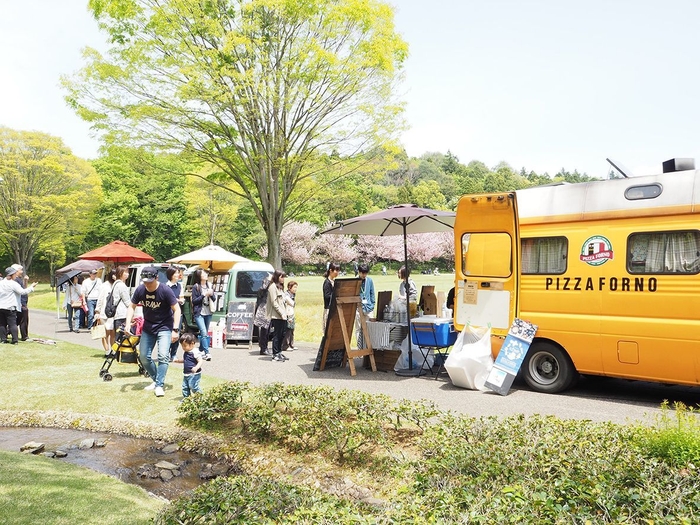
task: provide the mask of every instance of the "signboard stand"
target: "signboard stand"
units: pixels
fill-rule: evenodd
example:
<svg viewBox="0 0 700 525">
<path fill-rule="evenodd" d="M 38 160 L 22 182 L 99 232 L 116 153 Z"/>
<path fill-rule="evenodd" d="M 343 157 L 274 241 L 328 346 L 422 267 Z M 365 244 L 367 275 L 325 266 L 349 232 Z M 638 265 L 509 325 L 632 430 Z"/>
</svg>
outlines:
<svg viewBox="0 0 700 525">
<path fill-rule="evenodd" d="M 323 370 L 328 366 L 343 366 L 347 360 L 352 376 L 356 376 L 354 358 L 358 357 L 369 356 L 372 371 L 377 372 L 374 355 L 365 320 L 361 317 L 361 327 L 367 349 L 351 348 L 351 340 L 357 309 L 361 302 L 359 295 L 361 281 L 357 279 L 336 279 L 325 332 L 314 366 L 314 370 Z"/>
<path fill-rule="evenodd" d="M 234 301 L 230 301 L 228 305 L 228 309 L 226 317 L 226 335 L 227 341 L 248 341 L 252 348 L 253 328 L 255 302 Z"/>
<path fill-rule="evenodd" d="M 507 395 L 515 379 L 534 337 L 538 327 L 530 322 L 515 318 L 511 326 L 490 373 L 485 383 L 486 387 L 504 396 Z"/>
</svg>

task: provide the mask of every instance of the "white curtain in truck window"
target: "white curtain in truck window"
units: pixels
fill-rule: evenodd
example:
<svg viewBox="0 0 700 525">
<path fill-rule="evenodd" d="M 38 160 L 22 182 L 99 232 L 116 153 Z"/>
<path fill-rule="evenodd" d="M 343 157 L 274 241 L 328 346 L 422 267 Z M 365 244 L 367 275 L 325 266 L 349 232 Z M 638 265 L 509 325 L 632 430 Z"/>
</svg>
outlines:
<svg viewBox="0 0 700 525">
<path fill-rule="evenodd" d="M 562 237 L 554 237 L 550 238 L 541 238 L 521 239 L 522 274 L 563 274 L 566 270 L 566 265 L 567 243 L 566 239 Z"/>
<path fill-rule="evenodd" d="M 648 234 L 638 237 L 649 238 L 644 270 L 645 273 L 697 273 L 700 269 L 700 232 L 666 232 Z M 632 253 L 636 252 L 633 247 Z"/>
</svg>

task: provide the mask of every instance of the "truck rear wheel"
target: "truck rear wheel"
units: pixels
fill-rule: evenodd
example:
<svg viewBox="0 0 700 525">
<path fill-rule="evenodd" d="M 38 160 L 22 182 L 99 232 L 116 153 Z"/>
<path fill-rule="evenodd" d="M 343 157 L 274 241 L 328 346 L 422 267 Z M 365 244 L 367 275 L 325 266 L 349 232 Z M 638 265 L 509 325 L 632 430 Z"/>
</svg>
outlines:
<svg viewBox="0 0 700 525">
<path fill-rule="evenodd" d="M 523 364 L 525 381 L 535 391 L 546 393 L 557 393 L 563 391 L 572 385 L 578 374 L 568 354 L 558 346 L 548 341 L 534 341 L 531 346 L 526 356 Z"/>
</svg>

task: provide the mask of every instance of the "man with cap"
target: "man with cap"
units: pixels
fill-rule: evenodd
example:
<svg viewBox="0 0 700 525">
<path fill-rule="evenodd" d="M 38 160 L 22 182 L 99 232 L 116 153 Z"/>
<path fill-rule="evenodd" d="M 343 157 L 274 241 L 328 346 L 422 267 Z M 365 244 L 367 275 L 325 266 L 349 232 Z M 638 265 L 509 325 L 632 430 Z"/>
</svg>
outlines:
<svg viewBox="0 0 700 525">
<path fill-rule="evenodd" d="M 159 271 L 154 267 L 144 267 L 141 273 L 142 283 L 134 290 L 127 313 L 126 324 L 126 331 L 130 330 L 135 308 L 140 304 L 143 310 L 144 323 L 139 347 L 141 363 L 149 375 L 153 383 L 144 390 L 154 390 L 156 397 L 162 397 L 164 393 L 164 382 L 170 360 L 170 345 L 179 338 L 179 329 L 181 313 L 179 302 L 169 287 L 161 284 L 157 279 Z M 152 353 L 157 344 L 157 366 L 152 359 Z"/>
<path fill-rule="evenodd" d="M 21 297 L 33 292 L 37 282 L 33 283 L 25 289 L 14 280 L 18 270 L 11 265 L 5 272 L 5 278 L 0 281 L 0 340 L 4 343 L 8 343 L 7 336 L 7 332 L 8 326 L 12 339 L 12 344 L 18 344 L 17 316 L 17 312 L 21 310 Z"/>
<path fill-rule="evenodd" d="M 89 273 L 89 278 L 84 280 L 82 286 L 83 295 L 85 297 L 88 309 L 87 316 L 87 328 L 89 329 L 93 327 L 95 309 L 99 298 L 102 282 L 101 278 L 97 278 L 97 269 L 92 269 Z"/>
</svg>

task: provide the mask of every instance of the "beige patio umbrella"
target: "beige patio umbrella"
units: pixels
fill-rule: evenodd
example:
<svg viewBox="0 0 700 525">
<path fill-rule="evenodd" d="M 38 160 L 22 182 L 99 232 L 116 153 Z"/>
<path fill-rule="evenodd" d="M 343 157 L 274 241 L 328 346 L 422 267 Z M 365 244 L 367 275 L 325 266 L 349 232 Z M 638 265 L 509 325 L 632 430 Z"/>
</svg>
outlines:
<svg viewBox="0 0 700 525">
<path fill-rule="evenodd" d="M 236 263 L 243 262 L 249 262 L 250 260 L 234 253 L 230 252 L 219 246 L 211 244 L 195 251 L 170 259 L 166 262 L 174 263 L 198 265 L 203 268 L 212 271 L 229 271 Z"/>
<path fill-rule="evenodd" d="M 436 210 L 421 208 L 414 204 L 399 204 L 380 211 L 341 221 L 321 234 L 328 234 L 347 235 L 351 234 L 385 236 L 402 235 L 404 242 L 404 262 L 407 273 L 409 271 L 407 240 L 407 234 L 453 231 L 456 213 L 450 211 Z M 408 340 L 409 369 L 396 371 L 396 375 L 420 375 L 422 368 L 414 369 L 412 358 L 412 342 L 410 326 L 410 317 L 407 316 Z M 410 312 L 409 299 L 409 294 L 406 292 L 406 311 Z"/>
</svg>

